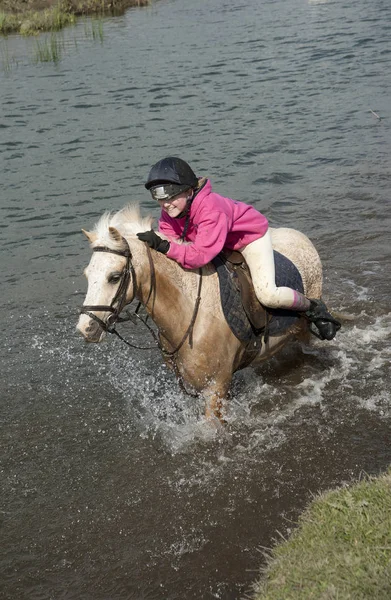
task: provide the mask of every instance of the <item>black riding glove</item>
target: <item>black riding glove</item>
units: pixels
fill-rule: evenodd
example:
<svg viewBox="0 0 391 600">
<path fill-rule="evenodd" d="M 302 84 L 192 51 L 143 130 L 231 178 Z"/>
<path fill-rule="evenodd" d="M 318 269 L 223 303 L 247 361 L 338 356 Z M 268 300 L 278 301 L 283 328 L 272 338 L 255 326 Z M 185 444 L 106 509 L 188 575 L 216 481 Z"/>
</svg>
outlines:
<svg viewBox="0 0 391 600">
<path fill-rule="evenodd" d="M 158 236 L 152 228 L 150 231 L 142 232 L 137 234 L 137 236 L 141 241 L 145 241 L 149 247 L 161 253 L 166 254 L 170 247 L 170 243 L 166 240 L 162 239 L 159 235 Z"/>
</svg>

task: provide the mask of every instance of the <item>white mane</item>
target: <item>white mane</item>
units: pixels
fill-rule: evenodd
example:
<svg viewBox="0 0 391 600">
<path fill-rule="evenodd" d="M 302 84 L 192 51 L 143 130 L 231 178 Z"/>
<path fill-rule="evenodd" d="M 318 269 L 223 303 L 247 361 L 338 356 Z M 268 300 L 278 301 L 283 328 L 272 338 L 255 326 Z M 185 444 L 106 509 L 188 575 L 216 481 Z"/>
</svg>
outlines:
<svg viewBox="0 0 391 600">
<path fill-rule="evenodd" d="M 153 220 L 152 216 L 141 217 L 139 204 L 129 204 L 116 213 L 109 212 L 105 212 L 94 227 L 92 233 L 96 234 L 97 238 L 93 245 L 103 244 L 114 249 L 119 249 L 122 245 L 121 241 L 117 242 L 110 236 L 109 227 L 115 227 L 126 239 L 135 234 L 141 232 L 151 229 Z"/>
</svg>

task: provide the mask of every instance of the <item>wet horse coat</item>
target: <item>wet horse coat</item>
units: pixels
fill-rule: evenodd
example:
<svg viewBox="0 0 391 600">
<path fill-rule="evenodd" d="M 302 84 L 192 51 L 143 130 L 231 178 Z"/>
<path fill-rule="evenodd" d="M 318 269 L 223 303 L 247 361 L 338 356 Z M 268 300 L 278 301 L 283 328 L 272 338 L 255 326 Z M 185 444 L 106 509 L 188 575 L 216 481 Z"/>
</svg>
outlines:
<svg viewBox="0 0 391 600">
<path fill-rule="evenodd" d="M 139 300 L 158 327 L 161 345 L 168 353 L 174 351 L 182 341 L 193 317 L 199 291 L 200 270 L 186 270 L 174 261 L 159 253 L 149 249 L 136 237 L 136 233 L 151 228 L 151 218 L 141 219 L 138 208 L 129 206 L 113 215 L 105 214 L 91 233 L 85 232 L 93 249 L 99 247 L 109 248 L 118 252 L 125 251 L 127 244 L 131 254 L 131 262 L 136 281 L 130 281 L 126 293 L 126 303 L 130 303 L 135 297 Z M 227 323 L 220 303 L 219 284 L 215 268 L 210 264 L 202 268 L 202 283 L 201 296 L 192 332 L 174 356 L 165 359 L 189 389 L 193 389 L 204 396 L 206 404 L 206 415 L 221 417 L 223 401 L 227 396 L 233 373 L 249 364 L 257 364 L 271 357 L 291 339 L 299 337 L 309 331 L 306 319 L 295 319 L 293 324 L 283 331 L 274 334 L 250 356 L 245 344 L 234 335 Z M 280 228 L 272 231 L 273 247 L 296 266 L 301 276 L 304 292 L 309 297 L 320 298 L 322 287 L 322 267 L 317 251 L 308 238 L 294 229 Z M 116 293 L 126 261 L 123 255 L 106 252 L 94 252 L 85 272 L 88 280 L 88 289 L 84 305 L 105 307 L 110 304 Z M 77 327 L 87 341 L 100 342 L 105 336 L 105 330 L 87 314 L 81 314 Z M 154 292 L 151 296 L 151 268 L 148 251 L 152 257 L 155 276 Z M 110 317 L 110 311 L 96 310 L 95 315 L 104 322 Z"/>
</svg>

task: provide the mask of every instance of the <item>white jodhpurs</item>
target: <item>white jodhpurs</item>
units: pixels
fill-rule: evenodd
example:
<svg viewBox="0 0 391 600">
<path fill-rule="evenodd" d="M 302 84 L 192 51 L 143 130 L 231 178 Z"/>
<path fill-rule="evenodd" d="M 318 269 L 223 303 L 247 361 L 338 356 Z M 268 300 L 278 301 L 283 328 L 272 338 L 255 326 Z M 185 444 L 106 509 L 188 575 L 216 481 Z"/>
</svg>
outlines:
<svg viewBox="0 0 391 600">
<path fill-rule="evenodd" d="M 310 306 L 310 301 L 302 294 L 288 287 L 277 287 L 275 281 L 275 269 L 274 256 L 270 233 L 269 229 L 263 237 L 256 240 L 240 250 L 244 257 L 248 265 L 251 275 L 256 295 L 261 304 L 271 308 L 281 308 L 302 311 L 307 310 Z"/>
</svg>

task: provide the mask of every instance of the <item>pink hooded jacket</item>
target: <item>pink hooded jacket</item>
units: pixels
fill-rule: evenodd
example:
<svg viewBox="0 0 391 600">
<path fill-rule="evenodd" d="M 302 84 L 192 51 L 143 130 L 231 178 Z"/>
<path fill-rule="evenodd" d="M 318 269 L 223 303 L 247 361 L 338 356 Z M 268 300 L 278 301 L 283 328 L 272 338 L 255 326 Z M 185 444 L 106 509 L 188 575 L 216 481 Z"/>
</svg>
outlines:
<svg viewBox="0 0 391 600">
<path fill-rule="evenodd" d="M 186 218 L 172 218 L 163 210 L 159 222 L 159 231 L 166 235 L 171 241 L 167 256 L 180 263 L 183 267 L 191 269 L 203 266 L 212 260 L 224 247 L 234 250 L 239 250 L 250 243 L 264 236 L 268 228 L 268 222 L 265 216 L 250 205 L 224 197 L 212 192 L 211 182 L 207 180 L 205 184 L 195 197 L 190 208 L 190 218 L 185 241 L 191 242 L 190 244 L 174 243 L 179 240 L 184 229 Z"/>
</svg>

